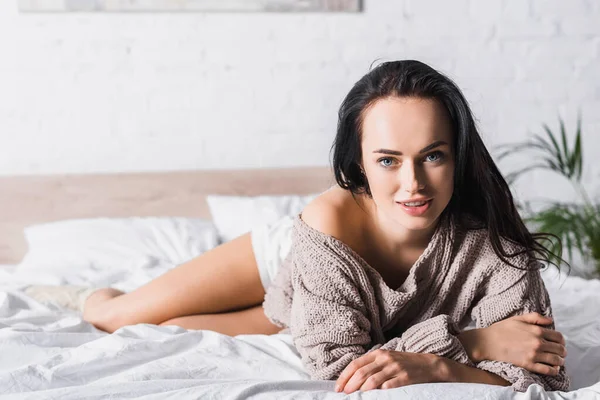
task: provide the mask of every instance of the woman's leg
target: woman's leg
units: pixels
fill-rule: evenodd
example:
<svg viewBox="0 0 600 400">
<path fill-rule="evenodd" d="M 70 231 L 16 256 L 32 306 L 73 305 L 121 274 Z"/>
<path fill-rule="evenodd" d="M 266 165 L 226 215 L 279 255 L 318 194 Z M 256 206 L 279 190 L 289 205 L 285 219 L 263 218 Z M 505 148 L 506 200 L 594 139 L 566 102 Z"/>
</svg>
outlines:
<svg viewBox="0 0 600 400">
<path fill-rule="evenodd" d="M 84 310 L 84 319 L 101 329 L 111 333 L 122 326 L 140 323 L 163 324 L 176 324 L 187 328 L 202 329 L 212 329 L 216 327 L 231 332 L 236 323 L 235 333 L 256 333 L 264 329 L 264 333 L 274 333 L 280 329 L 268 321 L 260 306 L 264 298 L 264 289 L 261 282 L 255 257 L 253 252 L 250 232 L 229 242 L 223 244 L 175 268 L 132 292 L 126 294 L 110 288 L 98 290 L 87 299 Z"/>
<path fill-rule="evenodd" d="M 266 318 L 262 304 L 243 310 L 226 313 L 197 315 L 178 317 L 164 322 L 159 325 L 176 325 L 188 329 L 206 329 L 232 336 L 243 334 L 275 334 L 283 329 L 273 324 Z"/>
</svg>

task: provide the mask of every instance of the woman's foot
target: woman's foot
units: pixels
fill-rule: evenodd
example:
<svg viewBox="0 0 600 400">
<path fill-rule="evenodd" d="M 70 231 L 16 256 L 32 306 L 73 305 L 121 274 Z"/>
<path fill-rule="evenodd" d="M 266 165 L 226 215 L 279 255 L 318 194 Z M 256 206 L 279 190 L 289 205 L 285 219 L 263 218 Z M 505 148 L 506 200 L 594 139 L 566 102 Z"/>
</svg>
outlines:
<svg viewBox="0 0 600 400">
<path fill-rule="evenodd" d="M 97 328 L 103 330 L 108 331 L 106 326 L 106 319 L 111 317 L 111 313 L 114 313 L 115 310 L 105 306 L 106 302 L 125 293 L 116 289 L 110 288 L 101 288 L 94 291 L 85 299 L 82 310 L 84 321 L 89 322 Z"/>
<path fill-rule="evenodd" d="M 111 299 L 119 296 L 125 294 L 125 293 L 116 289 L 112 288 L 99 288 L 101 289 L 96 289 L 88 296 L 84 302 L 83 307 L 84 310 L 95 307 L 104 302 Z"/>
</svg>

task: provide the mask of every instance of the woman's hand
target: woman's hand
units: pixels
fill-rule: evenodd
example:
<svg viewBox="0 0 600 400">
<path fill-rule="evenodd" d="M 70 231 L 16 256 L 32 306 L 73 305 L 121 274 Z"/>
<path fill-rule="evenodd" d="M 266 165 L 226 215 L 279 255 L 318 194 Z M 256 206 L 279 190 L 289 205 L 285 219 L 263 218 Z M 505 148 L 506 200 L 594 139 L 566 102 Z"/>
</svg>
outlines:
<svg viewBox="0 0 600 400">
<path fill-rule="evenodd" d="M 513 317 L 497 322 L 486 328 L 462 332 L 458 337 L 472 360 L 476 362 L 484 360 L 504 361 L 536 373 L 548 375 L 557 375 L 566 355 L 565 340 L 560 332 L 542 326 L 552 324 L 552 319 L 536 313 L 530 313 Z"/>
<path fill-rule="evenodd" d="M 410 353 L 387 350 L 374 350 L 353 361 L 346 367 L 337 380 L 335 391 L 340 392 L 351 393 L 357 390 L 365 391 L 373 389 L 388 389 L 413 384 L 421 383 L 440 382 L 444 380 L 444 364 L 438 356 L 431 354 Z"/>
</svg>

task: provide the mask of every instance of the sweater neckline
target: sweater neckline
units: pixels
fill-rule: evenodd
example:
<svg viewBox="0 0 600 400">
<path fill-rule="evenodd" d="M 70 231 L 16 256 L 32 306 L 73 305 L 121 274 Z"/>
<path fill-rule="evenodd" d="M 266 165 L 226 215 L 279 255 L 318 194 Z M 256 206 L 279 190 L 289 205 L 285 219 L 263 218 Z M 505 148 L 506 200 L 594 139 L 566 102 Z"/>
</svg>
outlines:
<svg viewBox="0 0 600 400">
<path fill-rule="evenodd" d="M 377 277 L 385 288 L 390 291 L 396 293 L 404 292 L 409 293 L 416 291 L 417 285 L 417 278 L 416 274 L 418 269 L 438 246 L 442 232 L 442 220 L 437 226 L 431 239 L 423 252 L 409 269 L 409 274 L 401 285 L 397 288 L 392 288 L 387 284 L 378 270 L 370 265 L 366 260 L 347 244 L 341 240 L 333 236 L 320 231 L 310 226 L 301 218 L 302 212 L 296 216 L 296 220 L 302 228 L 317 236 L 319 236 L 334 244 L 350 254 L 357 260 L 367 269 Z"/>
</svg>

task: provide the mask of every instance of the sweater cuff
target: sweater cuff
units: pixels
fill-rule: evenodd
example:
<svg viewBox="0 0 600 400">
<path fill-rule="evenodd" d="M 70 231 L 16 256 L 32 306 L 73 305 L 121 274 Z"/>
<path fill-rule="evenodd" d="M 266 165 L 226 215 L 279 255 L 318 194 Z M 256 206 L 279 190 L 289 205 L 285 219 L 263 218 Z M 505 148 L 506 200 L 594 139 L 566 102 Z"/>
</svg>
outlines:
<svg viewBox="0 0 600 400">
<path fill-rule="evenodd" d="M 564 372 L 564 368 L 561 369 L 558 379 L 552 376 L 546 376 L 542 377 L 525 369 L 506 362 L 485 360 L 480 362 L 476 366 L 477 368 L 497 375 L 512 384 L 513 389 L 520 392 L 525 392 L 530 385 L 534 384 L 538 384 L 546 390 L 557 390 L 568 391 L 570 382 Z"/>
<path fill-rule="evenodd" d="M 490 372 L 498 376 L 511 383 L 514 390 L 524 393 L 531 384 L 538 384 L 544 388 L 544 385 L 540 378 L 524 369 L 505 362 L 485 360 L 477 363 L 477 368 L 486 371 Z"/>
<path fill-rule="evenodd" d="M 405 331 L 400 338 L 393 339 L 381 347 L 384 349 L 392 349 L 403 352 L 424 353 L 429 353 L 448 358 L 469 366 L 474 366 L 468 356 L 466 351 L 456 336 L 459 331 L 455 324 L 451 321 L 448 315 L 440 315 L 414 325 Z"/>
</svg>

